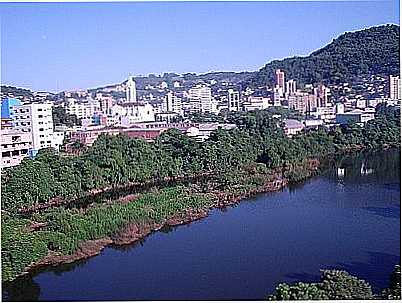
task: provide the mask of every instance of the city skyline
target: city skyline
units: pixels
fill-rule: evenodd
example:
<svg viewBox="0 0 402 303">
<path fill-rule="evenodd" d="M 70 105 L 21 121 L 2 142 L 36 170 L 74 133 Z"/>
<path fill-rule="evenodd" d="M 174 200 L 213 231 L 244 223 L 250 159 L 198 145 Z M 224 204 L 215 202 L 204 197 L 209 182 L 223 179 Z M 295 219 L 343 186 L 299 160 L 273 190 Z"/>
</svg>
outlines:
<svg viewBox="0 0 402 303">
<path fill-rule="evenodd" d="M 295 56 L 305 56 L 329 43 L 343 33 L 387 23 L 399 24 L 399 1 L 374 1 L 370 2 L 263 2 L 235 3 L 231 2 L 193 3 L 48 3 L 36 8 L 31 4 L 1 4 L 2 33 L 1 38 L 2 51 L 1 64 L 2 84 L 22 87 L 38 91 L 59 91 L 95 87 L 123 81 L 129 73 L 136 75 L 161 74 L 165 72 L 185 73 L 194 72 L 198 74 L 214 71 L 256 71 L 270 61 Z"/>
</svg>

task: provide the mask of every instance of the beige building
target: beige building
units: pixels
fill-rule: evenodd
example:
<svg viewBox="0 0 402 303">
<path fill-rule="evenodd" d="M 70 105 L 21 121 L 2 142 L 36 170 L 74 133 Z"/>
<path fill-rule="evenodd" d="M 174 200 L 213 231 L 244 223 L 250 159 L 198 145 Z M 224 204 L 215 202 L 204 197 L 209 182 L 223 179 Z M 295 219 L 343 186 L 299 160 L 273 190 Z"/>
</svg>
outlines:
<svg viewBox="0 0 402 303">
<path fill-rule="evenodd" d="M 20 164 L 23 158 L 27 157 L 30 149 L 32 148 L 32 138 L 30 132 L 24 132 L 12 129 L 3 129 L 0 131 L 1 135 L 1 168 L 15 166 Z"/>
</svg>

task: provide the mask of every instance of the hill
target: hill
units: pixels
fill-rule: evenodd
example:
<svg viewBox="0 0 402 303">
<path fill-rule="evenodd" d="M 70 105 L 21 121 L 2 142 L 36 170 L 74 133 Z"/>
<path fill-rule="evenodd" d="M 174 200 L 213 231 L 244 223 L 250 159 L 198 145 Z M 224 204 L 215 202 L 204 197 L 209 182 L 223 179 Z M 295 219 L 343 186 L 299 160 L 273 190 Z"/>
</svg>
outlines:
<svg viewBox="0 0 402 303">
<path fill-rule="evenodd" d="M 356 77 L 375 74 L 380 75 L 399 74 L 400 70 L 400 50 L 399 46 L 400 42 L 400 27 L 396 25 L 383 25 L 353 32 L 347 32 L 343 34 L 326 46 L 316 51 L 305 57 L 295 57 L 272 61 L 259 70 L 246 84 L 255 87 L 274 83 L 274 71 L 279 68 L 284 70 L 288 79 L 295 78 L 300 84 L 315 83 L 319 82 L 328 83 L 337 83 L 352 80 Z"/>
</svg>

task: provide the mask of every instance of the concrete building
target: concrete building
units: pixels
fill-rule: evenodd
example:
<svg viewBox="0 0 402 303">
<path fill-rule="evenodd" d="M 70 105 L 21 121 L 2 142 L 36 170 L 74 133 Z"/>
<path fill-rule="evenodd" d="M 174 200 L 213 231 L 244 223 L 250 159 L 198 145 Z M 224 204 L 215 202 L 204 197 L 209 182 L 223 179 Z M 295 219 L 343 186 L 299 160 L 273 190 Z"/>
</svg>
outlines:
<svg viewBox="0 0 402 303">
<path fill-rule="evenodd" d="M 295 110 L 301 113 L 301 114 L 305 114 L 307 110 L 309 101 L 309 97 L 308 93 L 297 93 L 299 94 L 294 94 L 289 96 L 288 99 L 288 108 L 291 109 Z"/>
<path fill-rule="evenodd" d="M 364 111 L 359 109 L 356 109 L 351 111 L 342 113 L 336 114 L 336 123 L 341 125 L 351 123 L 362 123 L 362 124 L 375 118 L 375 114 L 372 110 L 368 111 Z"/>
<path fill-rule="evenodd" d="M 189 94 L 190 112 L 197 112 L 210 113 L 214 111 L 213 108 L 213 100 L 211 90 L 211 88 L 205 85 L 200 84 L 195 87 L 189 90 Z"/>
<path fill-rule="evenodd" d="M 401 81 L 399 76 L 395 76 L 390 75 L 389 78 L 389 95 L 390 99 L 399 100 L 401 99 Z"/>
<path fill-rule="evenodd" d="M 275 72 L 275 82 L 276 86 L 277 86 L 282 89 L 282 92 L 285 92 L 285 73 L 279 69 L 278 68 Z"/>
<path fill-rule="evenodd" d="M 101 106 L 99 101 L 95 100 L 89 100 L 82 102 L 78 102 L 76 99 L 70 98 L 66 100 L 65 108 L 67 113 L 71 115 L 75 115 L 79 119 L 92 119 L 92 118 L 96 113 L 101 112 Z"/>
<path fill-rule="evenodd" d="M 239 92 L 232 89 L 229 89 L 228 92 L 228 110 L 231 111 L 239 111 L 240 109 L 240 96 Z"/>
<path fill-rule="evenodd" d="M 297 89 L 296 85 L 296 81 L 292 79 L 286 82 L 286 94 L 288 95 L 292 95 L 296 93 Z"/>
<path fill-rule="evenodd" d="M 304 129 L 304 124 L 301 122 L 297 120 L 293 119 L 284 119 L 283 122 L 283 128 L 286 135 L 290 137 L 300 132 Z"/>
<path fill-rule="evenodd" d="M 1 118 L 12 119 L 13 119 L 14 112 L 13 107 L 21 105 L 21 101 L 19 99 L 11 98 L 7 98 L 1 101 Z"/>
<path fill-rule="evenodd" d="M 316 96 L 317 100 L 317 107 L 325 107 L 329 106 L 329 97 L 330 89 L 325 86 L 326 85 L 321 84 L 316 88 L 314 88 L 314 95 Z"/>
<path fill-rule="evenodd" d="M 182 101 L 182 99 L 174 94 L 173 92 L 168 92 L 166 95 L 162 104 L 162 112 L 171 112 L 176 113 L 182 116 L 183 116 Z"/>
<path fill-rule="evenodd" d="M 244 102 L 242 106 L 244 111 L 263 110 L 267 108 L 271 105 L 270 102 L 271 101 L 270 98 L 264 97 L 255 97 L 252 96 L 248 97 L 246 102 Z"/>
<path fill-rule="evenodd" d="M 30 133 L 32 144 L 32 151 L 31 156 L 35 156 L 40 149 L 52 147 L 58 151 L 63 140 L 61 134 L 54 134 L 52 113 L 52 109 L 51 105 L 47 104 L 31 103 L 31 104 L 16 106 L 14 108 L 14 117 L 15 129 L 24 133 Z"/>
<path fill-rule="evenodd" d="M 18 130 L 12 129 L 1 129 L 0 133 L 1 140 L 1 168 L 10 167 L 15 166 L 20 164 L 23 158 L 28 157 L 29 152 L 32 148 L 32 138 L 31 133 L 27 132 L 23 132 Z"/>
<path fill-rule="evenodd" d="M 130 76 L 126 84 L 126 102 L 135 102 L 137 101 L 136 88 L 136 84 L 133 76 Z"/>
</svg>

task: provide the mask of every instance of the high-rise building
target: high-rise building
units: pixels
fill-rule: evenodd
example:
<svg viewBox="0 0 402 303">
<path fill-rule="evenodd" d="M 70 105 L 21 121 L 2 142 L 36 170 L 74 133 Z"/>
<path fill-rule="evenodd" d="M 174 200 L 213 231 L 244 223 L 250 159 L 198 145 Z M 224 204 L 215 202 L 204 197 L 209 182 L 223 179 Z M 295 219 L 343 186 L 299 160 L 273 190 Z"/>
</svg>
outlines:
<svg viewBox="0 0 402 303">
<path fill-rule="evenodd" d="M 239 111 L 240 109 L 240 95 L 238 91 L 234 91 L 233 89 L 229 89 L 228 92 L 228 110 L 231 111 Z"/>
<path fill-rule="evenodd" d="M 203 85 L 198 85 L 195 87 L 190 89 L 189 92 L 189 99 L 191 106 L 190 111 L 193 112 L 207 112 L 209 113 L 213 111 L 213 104 L 211 88 L 207 86 Z"/>
<path fill-rule="evenodd" d="M 7 98 L 1 101 L 1 118 L 12 119 L 14 114 L 13 107 L 16 106 L 21 105 L 21 101 L 19 99 L 11 98 Z"/>
<path fill-rule="evenodd" d="M 276 86 L 280 87 L 284 92 L 285 90 L 285 73 L 279 69 L 277 69 L 275 73 L 276 79 Z"/>
<path fill-rule="evenodd" d="M 25 133 L 30 133 L 32 140 L 32 151 L 31 155 L 35 155 L 38 150 L 45 148 L 52 147 L 58 150 L 62 142 L 63 137 L 59 134 L 54 132 L 53 127 L 52 106 L 49 104 L 31 103 L 31 104 L 16 106 L 14 108 L 14 119 L 15 129 Z"/>
<path fill-rule="evenodd" d="M 133 76 L 130 76 L 128 79 L 126 86 L 126 98 L 127 102 L 135 102 L 137 101 L 136 90 L 136 84 Z"/>
<path fill-rule="evenodd" d="M 400 100 L 401 98 L 401 81 L 399 76 L 395 76 L 390 75 L 389 78 L 389 95 L 390 99 L 396 100 Z"/>
<path fill-rule="evenodd" d="M 296 81 L 292 79 L 286 82 L 286 91 L 287 95 L 291 95 L 295 94 L 297 89 L 296 86 Z"/>
<path fill-rule="evenodd" d="M 165 97 L 162 107 L 162 111 L 165 112 L 173 112 L 178 114 L 183 115 L 182 108 L 182 102 L 181 98 L 177 96 L 172 92 L 168 92 Z"/>
<path fill-rule="evenodd" d="M 317 107 L 327 107 L 329 104 L 329 95 L 330 89 L 325 86 L 324 84 L 321 84 L 317 87 L 319 88 L 314 88 L 314 95 L 316 96 L 317 100 Z"/>
</svg>

